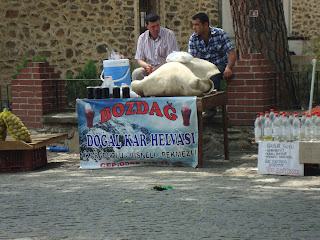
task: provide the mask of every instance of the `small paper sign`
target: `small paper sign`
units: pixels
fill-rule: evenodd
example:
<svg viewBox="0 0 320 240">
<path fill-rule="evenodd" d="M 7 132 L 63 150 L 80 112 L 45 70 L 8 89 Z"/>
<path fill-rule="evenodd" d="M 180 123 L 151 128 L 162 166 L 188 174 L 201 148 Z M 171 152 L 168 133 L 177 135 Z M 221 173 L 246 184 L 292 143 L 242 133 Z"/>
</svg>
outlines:
<svg viewBox="0 0 320 240">
<path fill-rule="evenodd" d="M 250 10 L 249 15 L 251 17 L 258 17 L 258 10 Z"/>
<path fill-rule="evenodd" d="M 299 142 L 272 142 L 274 141 L 266 142 L 268 141 L 259 143 L 258 162 L 258 173 L 261 174 L 289 175 L 304 176 L 304 165 L 299 163 Z"/>
</svg>

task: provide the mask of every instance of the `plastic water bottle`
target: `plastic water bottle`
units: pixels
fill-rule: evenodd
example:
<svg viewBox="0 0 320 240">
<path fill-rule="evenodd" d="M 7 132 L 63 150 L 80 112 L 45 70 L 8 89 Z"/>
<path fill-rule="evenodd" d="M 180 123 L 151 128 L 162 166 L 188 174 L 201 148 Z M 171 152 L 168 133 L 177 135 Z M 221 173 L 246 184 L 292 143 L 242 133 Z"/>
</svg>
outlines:
<svg viewBox="0 0 320 240">
<path fill-rule="evenodd" d="M 294 117 L 293 114 L 294 113 L 289 113 L 289 117 L 288 117 L 290 125 L 292 126 Z"/>
<path fill-rule="evenodd" d="M 286 114 L 283 116 L 282 125 L 282 140 L 285 141 L 291 141 L 291 132 L 290 123 L 288 118 Z"/>
<path fill-rule="evenodd" d="M 262 127 L 263 127 L 265 119 L 264 114 L 262 113 L 260 113 L 260 119 L 262 123 Z"/>
<path fill-rule="evenodd" d="M 300 141 L 301 134 L 300 127 L 301 127 L 300 124 L 300 120 L 297 114 L 295 114 L 294 117 L 292 127 L 292 140 L 295 141 Z"/>
<path fill-rule="evenodd" d="M 306 113 L 303 113 L 302 116 L 301 120 L 301 124 L 304 124 L 306 119 Z"/>
<path fill-rule="evenodd" d="M 275 116 L 274 109 L 270 109 L 270 114 L 269 115 L 272 122 L 274 121 Z"/>
<path fill-rule="evenodd" d="M 283 117 L 283 113 L 281 111 L 279 114 L 279 118 L 282 124 Z"/>
<path fill-rule="evenodd" d="M 266 141 L 271 141 L 273 140 L 272 133 L 272 123 L 270 118 L 269 115 L 266 115 L 266 118 L 264 122 L 263 133 L 263 140 Z"/>
<path fill-rule="evenodd" d="M 113 80 L 112 76 L 105 76 L 105 79 L 103 83 L 102 82 L 102 87 L 109 87 L 109 94 L 112 94 L 113 92 L 114 83 Z"/>
<path fill-rule="evenodd" d="M 308 113 L 307 115 L 304 126 L 305 126 L 305 141 L 312 141 L 313 139 L 312 122 L 311 117 Z"/>
<path fill-rule="evenodd" d="M 300 141 L 304 141 L 306 140 L 305 131 L 305 124 L 306 116 L 305 119 L 303 115 L 301 118 L 300 125 Z"/>
<path fill-rule="evenodd" d="M 255 142 L 261 142 L 262 140 L 262 122 L 260 118 L 260 115 L 257 115 L 254 123 L 254 128 Z"/>
<path fill-rule="evenodd" d="M 317 115 L 315 119 L 314 126 L 314 132 L 313 137 L 314 141 L 318 141 L 316 142 L 320 141 L 320 114 L 317 114 Z"/>
<path fill-rule="evenodd" d="M 276 116 L 275 114 L 274 120 L 272 124 L 273 134 L 273 140 L 276 141 L 280 141 L 282 140 L 282 136 L 281 121 L 278 114 Z"/>
</svg>

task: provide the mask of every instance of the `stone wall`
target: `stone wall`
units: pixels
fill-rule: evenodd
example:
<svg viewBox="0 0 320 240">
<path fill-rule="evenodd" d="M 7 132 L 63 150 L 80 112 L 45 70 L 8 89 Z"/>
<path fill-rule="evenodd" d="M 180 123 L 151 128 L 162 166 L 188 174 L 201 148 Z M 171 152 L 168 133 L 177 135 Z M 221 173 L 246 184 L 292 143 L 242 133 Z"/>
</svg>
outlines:
<svg viewBox="0 0 320 240">
<path fill-rule="evenodd" d="M 106 47 L 113 48 L 120 52 L 127 58 L 134 59 L 136 44 L 139 33 L 139 0 L 133 0 L 123 1 L 117 0 L 23 0 L 0 1 L 0 4 L 0 50 L 0 82 L 11 82 L 13 76 L 16 72 L 16 64 L 21 65 L 25 56 L 30 58 L 43 54 L 63 79 L 69 71 L 76 73 L 88 60 L 93 59 L 99 70 L 102 66 L 102 60 L 106 58 Z M 205 12 L 209 15 L 211 25 L 221 27 L 221 0 L 201 0 L 197 1 L 183 0 L 153 0 L 161 18 L 161 25 L 171 29 L 175 32 L 181 50 L 186 51 L 189 37 L 192 33 L 191 18 L 196 12 Z M 292 35 L 298 37 L 313 37 L 317 35 L 320 24 L 318 0 L 294 0 L 292 4 Z M 131 69 L 135 68 L 135 61 L 131 61 Z"/>
<path fill-rule="evenodd" d="M 292 0 L 292 36 L 299 37 L 313 38 L 317 36 L 319 33 L 320 23 L 319 0 Z"/>
<path fill-rule="evenodd" d="M 43 54 L 50 63 L 64 79 L 69 71 L 75 73 L 91 59 L 95 62 L 99 70 L 102 68 L 102 60 L 107 58 L 106 47 L 115 49 L 131 60 L 134 59 L 137 39 L 139 35 L 139 0 L 122 1 L 118 0 L 28 0 L 20 1 L 21 0 L 0 1 L 0 36 L 1 40 L 0 45 L 0 82 L 10 82 L 16 71 L 16 64 L 22 65 L 24 56 L 31 58 Z M 187 50 L 188 38 L 192 34 L 191 19 L 195 13 L 202 11 L 208 14 L 213 25 L 217 25 L 219 21 L 219 0 L 202 0 L 198 1 L 180 0 L 160 0 L 151 2 L 157 4 L 162 26 L 172 29 L 176 33 L 180 50 Z M 131 69 L 135 67 L 135 61 L 131 61 Z"/>
</svg>

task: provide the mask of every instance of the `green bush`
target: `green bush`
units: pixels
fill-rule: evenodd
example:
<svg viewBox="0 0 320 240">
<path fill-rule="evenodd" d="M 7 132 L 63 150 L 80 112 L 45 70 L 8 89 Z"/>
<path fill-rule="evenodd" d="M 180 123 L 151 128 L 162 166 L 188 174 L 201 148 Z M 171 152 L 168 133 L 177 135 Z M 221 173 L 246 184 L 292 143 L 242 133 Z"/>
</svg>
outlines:
<svg viewBox="0 0 320 240">
<path fill-rule="evenodd" d="M 69 79 L 66 83 L 66 100 L 67 108 L 74 108 L 75 106 L 75 99 L 79 98 L 79 99 L 88 97 L 87 96 L 87 87 L 90 86 L 99 86 L 101 85 L 101 81 L 97 78 L 98 74 L 96 65 L 94 64 L 93 60 L 89 60 L 84 67 L 84 69 L 79 72 L 74 79 L 73 74 L 74 73 L 70 73 L 67 75 L 67 79 Z M 82 80 L 77 80 L 79 79 L 84 79 Z"/>
<path fill-rule="evenodd" d="M 17 79 L 17 74 L 21 73 L 22 72 L 22 68 L 26 68 L 27 67 L 27 63 L 30 62 L 47 62 L 46 57 L 41 54 L 39 54 L 39 55 L 31 59 L 27 59 L 29 58 L 26 56 L 24 56 L 22 66 L 20 66 L 17 62 L 16 67 L 16 74 L 12 75 L 13 79 Z"/>
<path fill-rule="evenodd" d="M 311 47 L 312 52 L 314 53 L 318 61 L 319 59 L 320 61 L 320 33 L 316 38 L 311 41 L 312 42 Z"/>
</svg>

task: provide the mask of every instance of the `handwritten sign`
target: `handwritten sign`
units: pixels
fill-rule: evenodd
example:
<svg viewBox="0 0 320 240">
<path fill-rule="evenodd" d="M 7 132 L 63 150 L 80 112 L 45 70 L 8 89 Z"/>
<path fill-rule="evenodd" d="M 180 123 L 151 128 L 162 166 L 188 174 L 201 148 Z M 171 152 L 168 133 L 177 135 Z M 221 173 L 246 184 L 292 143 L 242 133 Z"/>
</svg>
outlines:
<svg viewBox="0 0 320 240">
<path fill-rule="evenodd" d="M 263 142 L 259 143 L 258 162 L 258 173 L 261 174 L 289 175 L 304 176 L 304 165 L 299 163 L 299 142 L 269 142 Z"/>
</svg>

